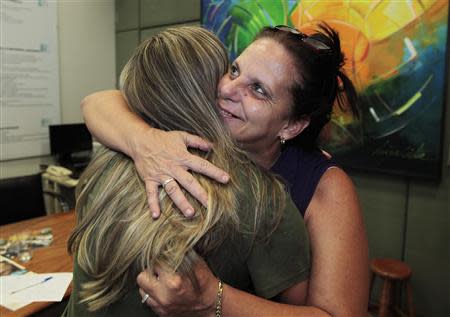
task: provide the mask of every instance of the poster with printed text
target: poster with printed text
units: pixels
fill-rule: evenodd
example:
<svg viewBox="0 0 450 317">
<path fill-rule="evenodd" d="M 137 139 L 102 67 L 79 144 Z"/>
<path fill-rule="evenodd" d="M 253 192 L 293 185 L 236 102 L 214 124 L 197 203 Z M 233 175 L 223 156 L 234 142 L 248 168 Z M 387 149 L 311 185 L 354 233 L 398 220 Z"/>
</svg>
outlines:
<svg viewBox="0 0 450 317">
<path fill-rule="evenodd" d="M 0 128 L 1 140 L 0 160 L 5 160 L 50 154 L 48 131 L 48 125 L 60 123 L 57 29 L 57 2 L 44 0 L 15 1 L 9 0 L 1 0 L 0 5 L 1 20 L 0 63 L 1 88 L 0 105 L 1 123 Z"/>
</svg>

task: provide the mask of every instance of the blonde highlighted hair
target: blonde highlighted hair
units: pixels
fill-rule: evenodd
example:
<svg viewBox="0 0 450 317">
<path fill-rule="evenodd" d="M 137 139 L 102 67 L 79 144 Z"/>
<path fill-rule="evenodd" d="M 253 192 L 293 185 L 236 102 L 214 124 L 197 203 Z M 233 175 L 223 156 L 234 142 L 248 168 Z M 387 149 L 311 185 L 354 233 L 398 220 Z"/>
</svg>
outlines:
<svg viewBox="0 0 450 317">
<path fill-rule="evenodd" d="M 82 285 L 81 298 L 91 312 L 100 309 L 122 298 L 134 283 L 137 274 L 144 269 L 151 270 L 157 264 L 190 277 L 195 286 L 195 279 L 190 270 L 198 255 L 206 257 L 226 239 L 242 228 L 239 213 L 242 206 L 252 206 L 256 211 L 249 230 L 255 235 L 264 228 L 266 237 L 274 229 L 280 218 L 285 199 L 284 187 L 275 178 L 249 161 L 245 153 L 238 149 L 222 123 L 215 103 L 218 80 L 227 72 L 228 62 L 226 52 L 219 40 L 210 32 L 198 27 L 181 27 L 169 29 L 145 41 L 138 47 L 121 74 L 121 89 L 132 110 L 154 127 L 165 130 L 183 130 L 203 137 L 214 143 L 214 150 L 207 153 L 201 152 L 196 153 L 230 173 L 231 179 L 229 184 L 223 185 L 201 175 L 192 174 L 208 193 L 208 207 L 204 207 L 188 193 L 184 193 L 196 211 L 195 217 L 187 219 L 183 216 L 163 190 L 160 191 L 161 218 L 157 220 L 151 219 L 148 208 L 145 187 L 129 157 L 106 148 L 99 151 L 81 178 L 77 191 L 77 225 L 69 240 L 69 251 L 76 254 L 76 259 L 81 269 L 90 277 L 90 281 Z M 242 193 L 239 186 L 242 181 L 248 182 L 249 193 Z"/>
</svg>

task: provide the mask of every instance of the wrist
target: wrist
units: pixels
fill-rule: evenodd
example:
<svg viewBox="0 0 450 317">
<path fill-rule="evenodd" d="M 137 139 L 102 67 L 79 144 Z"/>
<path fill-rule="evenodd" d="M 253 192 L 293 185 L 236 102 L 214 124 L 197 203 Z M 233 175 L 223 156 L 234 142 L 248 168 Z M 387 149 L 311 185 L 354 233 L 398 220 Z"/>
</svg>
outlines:
<svg viewBox="0 0 450 317">
<path fill-rule="evenodd" d="M 219 280 L 214 277 L 214 282 L 210 282 L 207 290 L 203 294 L 202 308 L 199 309 L 203 311 L 202 317 L 214 317 L 219 316 L 215 313 L 217 312 L 219 293 L 220 291 L 220 308 L 222 307 L 221 305 L 223 297 L 223 286 L 226 285 L 222 282 L 220 282 L 222 286 L 222 290 L 219 289 Z M 221 316 L 223 315 L 218 315 Z"/>
<path fill-rule="evenodd" d="M 218 288 L 216 297 L 215 308 L 215 317 L 222 317 L 222 310 L 223 294 L 224 286 L 223 282 L 219 279 L 218 280 Z"/>
<path fill-rule="evenodd" d="M 126 154 L 131 157 L 134 161 L 142 155 L 142 149 L 145 148 L 145 144 L 142 144 L 143 140 L 148 141 L 154 139 L 154 134 L 157 129 L 155 129 L 145 123 L 141 121 L 136 121 L 135 125 L 133 130 L 129 130 L 131 132 L 126 140 L 127 145 Z"/>
</svg>

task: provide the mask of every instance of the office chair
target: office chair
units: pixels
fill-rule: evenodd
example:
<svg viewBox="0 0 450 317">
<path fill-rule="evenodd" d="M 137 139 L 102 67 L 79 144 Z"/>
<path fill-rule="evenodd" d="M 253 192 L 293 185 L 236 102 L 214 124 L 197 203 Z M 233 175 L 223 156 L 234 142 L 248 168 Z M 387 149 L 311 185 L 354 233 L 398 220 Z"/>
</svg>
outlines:
<svg viewBox="0 0 450 317">
<path fill-rule="evenodd" d="M 61 204 L 63 211 L 69 210 L 69 206 L 65 199 L 60 194 L 48 191 L 43 191 L 42 184 L 41 173 L 31 175 L 4 179 L 0 179 L 0 213 L 1 217 L 0 224 L 2 225 L 27 219 L 46 215 L 44 199 L 43 195 L 46 194 L 58 199 Z"/>
</svg>

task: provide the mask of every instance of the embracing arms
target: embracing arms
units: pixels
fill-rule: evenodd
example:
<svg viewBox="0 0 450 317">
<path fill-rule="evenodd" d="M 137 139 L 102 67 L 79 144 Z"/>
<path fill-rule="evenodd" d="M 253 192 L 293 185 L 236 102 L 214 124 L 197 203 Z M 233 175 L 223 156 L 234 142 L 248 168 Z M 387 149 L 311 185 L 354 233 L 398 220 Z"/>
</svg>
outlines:
<svg viewBox="0 0 450 317">
<path fill-rule="evenodd" d="M 224 316 L 304 316 L 363 317 L 367 316 L 368 293 L 369 289 L 368 250 L 363 221 L 354 187 L 348 176 L 339 168 L 332 168 L 327 171 L 321 179 L 306 213 L 305 220 L 310 238 L 312 254 L 311 272 L 307 291 L 306 304 L 302 299 L 302 294 L 305 290 L 304 285 L 299 284 L 285 291 L 278 299 L 283 303 L 289 303 L 289 305 L 272 302 L 238 290 L 226 285 L 224 289 L 223 302 Z M 188 282 L 176 274 L 170 274 L 161 270 L 157 273 L 159 280 L 143 271 L 137 278 L 142 293 L 149 293 L 152 299 L 149 304 L 163 316 L 176 316 L 181 312 L 188 311 L 195 316 L 207 316 L 205 308 L 214 305 L 215 294 L 217 293 L 217 281 L 205 265 L 197 265 L 196 274 L 201 282 L 203 291 L 200 295 L 193 291 Z M 204 308 L 193 314 L 195 306 Z"/>
<path fill-rule="evenodd" d="M 304 316 L 314 316 L 313 313 L 331 316 L 353 316 L 357 317 L 366 315 L 368 296 L 368 272 L 367 243 L 361 213 L 353 185 L 346 174 L 341 169 L 330 169 L 322 177 L 306 213 L 305 220 L 311 242 L 312 256 L 312 267 L 306 304 L 321 308 L 288 306 L 263 299 L 226 286 L 224 292 L 224 313 L 229 312 L 229 316 L 244 316 L 247 311 L 250 316 L 259 315 L 256 311 L 270 312 L 272 308 L 279 317 L 283 311 L 288 316 L 302 316 L 301 312 L 306 312 Z M 201 201 L 205 202 L 206 193 L 186 170 L 189 169 L 203 173 L 217 180 L 221 181 L 227 174 L 209 163 L 189 153 L 185 147 L 193 147 L 206 150 L 212 146 L 200 138 L 181 132 L 165 132 L 150 128 L 129 110 L 119 91 L 107 91 L 93 94 L 85 98 L 82 105 L 83 114 L 88 128 L 103 143 L 123 152 L 132 157 L 141 176 L 145 182 L 149 198 L 149 203 L 153 216 L 157 216 L 159 212 L 157 196 L 157 187 L 170 177 L 175 178 L 181 186 L 186 188 Z M 140 277 L 138 281 L 145 291 L 152 294 L 155 302 L 159 301 L 161 309 L 175 309 L 174 301 L 183 301 L 183 295 L 187 304 L 184 309 L 194 308 L 194 302 L 188 300 L 190 290 L 184 283 L 171 283 L 169 278 L 165 279 L 161 277 L 157 286 Z M 185 214 L 189 214 L 190 206 L 182 194 L 176 182 L 170 182 L 166 189 L 177 205 Z M 217 288 L 217 282 L 213 280 L 213 288 Z M 200 304 L 201 297 L 195 297 Z M 235 308 L 240 314 L 235 314 Z"/>
<path fill-rule="evenodd" d="M 164 188 L 178 207 L 186 216 L 190 216 L 195 212 L 181 191 L 177 183 L 188 190 L 192 195 L 205 205 L 207 204 L 207 194 L 191 174 L 187 170 L 189 169 L 206 175 L 220 182 L 226 183 L 229 178 L 228 174 L 200 157 L 191 154 L 187 151 L 188 147 L 196 148 L 207 152 L 213 145 L 201 138 L 181 131 L 167 132 L 152 128 L 135 114 L 129 110 L 128 106 L 120 91 L 114 90 L 97 92 L 85 97 L 81 104 L 81 108 L 84 119 L 89 130 L 101 143 L 126 154 L 134 160 L 137 169 L 145 183 L 150 210 L 154 218 L 159 217 L 158 187 L 172 176 L 177 182 L 171 182 Z"/>
<path fill-rule="evenodd" d="M 140 292 L 142 297 L 148 293 L 150 298 L 146 301 L 160 317 L 179 316 L 202 317 L 215 316 L 216 298 L 218 287 L 217 279 L 212 274 L 204 262 L 200 262 L 196 265 L 195 274 L 200 284 L 200 293 L 194 290 L 189 280 L 177 274 L 168 273 L 161 269 L 151 275 L 146 272 L 140 273 L 137 279 L 138 283 L 141 287 Z M 317 308 L 308 306 L 295 306 L 304 303 L 307 289 L 307 282 L 303 282 L 284 291 L 279 297 L 280 303 L 267 300 L 239 290 L 228 285 L 224 285 L 222 307 L 222 317 L 229 317 L 237 316 L 242 317 L 267 316 L 293 316 L 324 317 L 330 315 Z"/>
<path fill-rule="evenodd" d="M 254 240 L 244 233 L 236 235 L 236 240 L 232 239 L 222 244 L 219 252 L 208 257 L 208 263 L 215 271 L 218 276 L 228 283 L 224 285 L 222 300 L 222 316 L 329 316 L 319 309 L 314 307 L 296 306 L 305 304 L 308 287 L 307 279 L 310 268 L 309 261 L 309 246 L 305 224 L 292 201 L 287 200 L 282 219 L 273 233 L 264 240 Z M 198 317 L 214 316 L 218 291 L 218 281 L 204 262 L 199 262 L 195 266 L 193 271 L 200 286 L 198 291 L 194 289 L 189 279 L 182 275 L 165 272 L 162 267 L 156 267 L 150 272 L 141 273 L 138 278 L 138 283 L 145 288 L 141 292 L 141 296 L 148 292 L 150 298 L 147 302 L 159 316 L 194 316 Z M 281 303 L 260 298 L 237 289 L 246 289 L 250 288 L 259 296 L 276 300 Z M 251 215 L 248 220 L 253 221 Z"/>
</svg>

